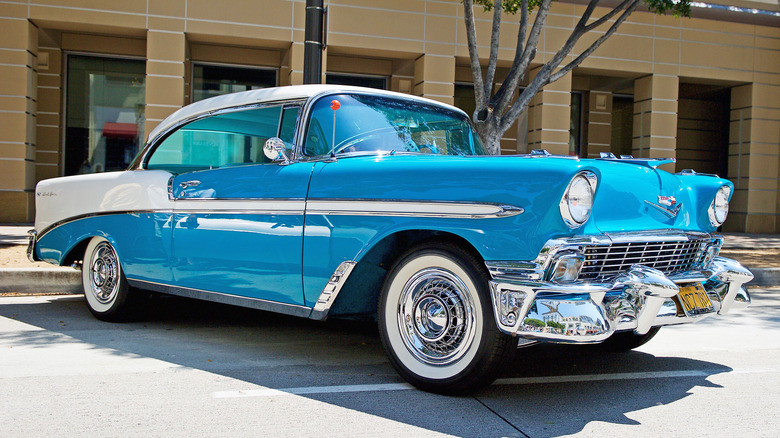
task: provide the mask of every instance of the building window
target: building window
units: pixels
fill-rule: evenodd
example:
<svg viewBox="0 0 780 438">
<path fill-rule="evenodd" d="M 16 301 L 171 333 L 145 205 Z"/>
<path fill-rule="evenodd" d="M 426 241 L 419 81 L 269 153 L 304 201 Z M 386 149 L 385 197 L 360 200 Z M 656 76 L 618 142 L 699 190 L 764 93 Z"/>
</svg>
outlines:
<svg viewBox="0 0 780 438">
<path fill-rule="evenodd" d="M 576 156 L 580 156 L 581 152 L 582 138 L 582 131 L 583 93 L 578 91 L 571 91 L 570 118 L 569 154 L 569 155 Z"/>
<path fill-rule="evenodd" d="M 125 170 L 136 154 L 144 136 L 145 72 L 145 61 L 138 60 L 75 55 L 68 55 L 67 60 L 67 74 L 64 175 L 121 170 Z"/>
<path fill-rule="evenodd" d="M 611 131 L 611 152 L 617 156 L 624 155 L 632 155 L 633 128 L 634 108 L 634 97 L 629 95 L 622 95 L 614 94 L 612 100 Z"/>
<path fill-rule="evenodd" d="M 216 96 L 237 92 L 277 86 L 277 70 L 270 69 L 194 63 L 193 68 L 193 102 Z"/>
<path fill-rule="evenodd" d="M 454 83 L 454 106 L 462 110 L 471 118 L 473 117 L 473 113 L 476 107 L 473 84 L 458 83 Z"/>
<path fill-rule="evenodd" d="M 387 88 L 387 77 L 381 76 L 360 75 L 352 74 L 330 73 L 326 73 L 326 84 L 357 86 L 379 89 L 386 90 Z"/>
</svg>

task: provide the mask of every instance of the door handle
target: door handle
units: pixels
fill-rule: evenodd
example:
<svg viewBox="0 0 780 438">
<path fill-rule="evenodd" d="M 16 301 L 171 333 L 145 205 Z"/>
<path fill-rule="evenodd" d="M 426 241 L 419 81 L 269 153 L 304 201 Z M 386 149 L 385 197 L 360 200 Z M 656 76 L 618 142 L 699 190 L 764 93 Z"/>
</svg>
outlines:
<svg viewBox="0 0 780 438">
<path fill-rule="evenodd" d="M 201 181 L 197 180 L 189 180 L 191 181 L 187 181 L 179 183 L 179 186 L 183 189 L 185 189 L 191 187 L 195 187 L 201 184 Z"/>
</svg>

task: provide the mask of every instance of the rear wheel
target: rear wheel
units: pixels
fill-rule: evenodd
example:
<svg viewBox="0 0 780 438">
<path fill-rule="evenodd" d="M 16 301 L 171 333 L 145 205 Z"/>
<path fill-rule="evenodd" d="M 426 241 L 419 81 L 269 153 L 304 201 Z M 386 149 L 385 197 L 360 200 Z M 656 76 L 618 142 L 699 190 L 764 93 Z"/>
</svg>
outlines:
<svg viewBox="0 0 780 438">
<path fill-rule="evenodd" d="M 661 327 L 652 327 L 645 335 L 637 335 L 631 331 L 615 333 L 602 343 L 598 344 L 601 349 L 613 352 L 626 352 L 642 346 L 648 342 L 657 334 Z"/>
<path fill-rule="evenodd" d="M 385 280 L 379 302 L 378 316 L 381 339 L 392 364 L 402 377 L 419 388 L 434 392 L 451 394 L 468 393 L 493 381 L 513 344 L 510 337 L 500 332 L 497 327 L 488 290 L 488 276 L 480 260 L 455 245 L 427 245 L 411 249 L 394 264 Z"/>
<path fill-rule="evenodd" d="M 87 304 L 89 309 L 96 318 L 106 321 L 120 321 L 130 317 L 134 309 L 133 291 L 129 286 L 122 270 L 120 261 L 114 248 L 109 241 L 102 237 L 94 237 L 89 243 L 85 252 L 82 270 L 82 282 Z"/>
</svg>

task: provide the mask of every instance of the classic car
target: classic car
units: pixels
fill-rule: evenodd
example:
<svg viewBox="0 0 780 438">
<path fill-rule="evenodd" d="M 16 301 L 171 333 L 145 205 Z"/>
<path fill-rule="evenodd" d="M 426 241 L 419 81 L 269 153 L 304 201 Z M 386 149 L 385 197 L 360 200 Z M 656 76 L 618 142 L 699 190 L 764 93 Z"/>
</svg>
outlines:
<svg viewBox="0 0 780 438">
<path fill-rule="evenodd" d="M 537 342 L 602 344 L 612 350 L 630 350 L 650 340 L 663 325 L 690 323 L 750 302 L 744 285 L 753 275 L 737 262 L 718 256 L 723 238 L 715 232 L 725 220 L 734 185 L 729 180 L 688 171 L 672 174 L 658 168 L 670 160 L 612 156 L 593 159 L 551 155 L 543 150 L 519 156 L 487 156 L 467 116 L 457 108 L 423 98 L 391 92 L 339 86 L 309 85 L 256 90 L 205 99 L 176 111 L 149 134 L 147 143 L 127 170 L 48 179 L 37 184 L 35 229 L 31 231 L 29 257 L 59 265 L 81 266 L 86 303 L 97 319 L 120 321 L 144 306 L 142 290 L 208 300 L 310 318 L 374 316 L 390 362 L 403 378 L 422 389 L 444 393 L 464 393 L 491 383 L 511 349 Z"/>
</svg>

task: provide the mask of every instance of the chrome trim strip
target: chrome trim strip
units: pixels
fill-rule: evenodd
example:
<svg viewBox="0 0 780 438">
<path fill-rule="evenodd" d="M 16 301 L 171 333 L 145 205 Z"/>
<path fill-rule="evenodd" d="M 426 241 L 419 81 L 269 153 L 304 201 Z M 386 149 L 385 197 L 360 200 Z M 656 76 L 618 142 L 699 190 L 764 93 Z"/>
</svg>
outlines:
<svg viewBox="0 0 780 438">
<path fill-rule="evenodd" d="M 50 225 L 38 233 L 38 240 L 52 230 L 65 224 L 90 217 L 127 214 L 153 214 L 157 213 L 178 214 L 244 214 L 267 215 L 298 215 L 309 214 L 332 215 L 410 217 L 479 219 L 509 217 L 524 213 L 523 208 L 517 206 L 488 203 L 470 202 L 356 199 L 355 200 L 315 199 L 306 201 L 299 198 L 282 199 L 264 198 L 177 198 L 174 209 L 109 211 L 84 214 L 63 219 Z"/>
<path fill-rule="evenodd" d="M 126 210 L 122 211 L 111 211 L 91 213 L 79 215 L 67 218 L 53 223 L 42 230 L 37 235 L 37 240 L 40 240 L 43 236 L 56 228 L 69 223 L 88 218 L 102 216 L 133 214 L 145 214 L 168 213 L 172 213 L 174 210 Z"/>
<path fill-rule="evenodd" d="M 311 313 L 311 309 L 303 306 L 276 302 L 254 298 L 244 297 L 216 292 L 180 287 L 142 280 L 132 279 L 128 278 L 128 282 L 131 286 L 156 292 L 226 304 L 285 314 L 293 316 L 304 317 L 308 317 Z"/>
<path fill-rule="evenodd" d="M 353 261 L 344 261 L 337 268 L 320 295 L 314 308 L 308 318 L 316 320 L 325 320 L 339 293 L 349 277 L 357 262 Z"/>
<path fill-rule="evenodd" d="M 447 218 L 459 218 L 472 219 L 495 218 L 514 216 L 524 212 L 523 208 L 515 206 L 492 203 L 433 201 L 399 200 L 356 199 L 343 200 L 338 199 L 309 199 L 306 203 L 306 214 L 331 215 L 369 216 L 412 217 Z"/>
<path fill-rule="evenodd" d="M 35 255 L 35 245 L 37 241 L 37 232 L 33 229 L 28 230 L 28 247 L 26 251 L 27 257 L 30 262 L 36 262 Z"/>
</svg>

